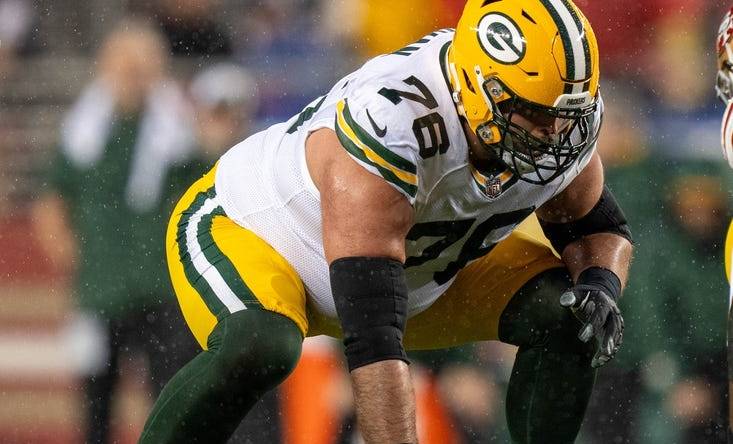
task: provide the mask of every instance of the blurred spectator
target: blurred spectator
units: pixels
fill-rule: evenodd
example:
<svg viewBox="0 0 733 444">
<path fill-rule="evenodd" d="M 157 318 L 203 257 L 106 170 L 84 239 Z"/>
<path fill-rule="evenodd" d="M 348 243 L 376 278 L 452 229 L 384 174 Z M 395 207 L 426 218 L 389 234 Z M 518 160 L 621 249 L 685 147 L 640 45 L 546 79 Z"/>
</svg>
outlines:
<svg viewBox="0 0 733 444">
<path fill-rule="evenodd" d="M 503 378 L 501 373 L 509 374 L 516 348 L 507 344 L 491 343 L 482 343 L 448 349 L 414 353 L 410 355 L 417 363 L 427 367 L 437 384 L 439 399 L 449 420 L 450 428 L 455 435 L 454 442 L 462 444 L 481 444 L 493 442 L 508 442 L 510 438 L 505 424 L 503 399 L 506 389 L 508 378 Z M 509 363 L 507 368 L 500 361 L 503 353 L 509 353 Z"/>
<path fill-rule="evenodd" d="M 189 86 L 189 93 L 195 120 L 195 147 L 186 160 L 171 169 L 168 180 L 173 206 L 190 185 L 211 169 L 220 156 L 230 148 L 249 136 L 258 107 L 258 91 L 256 81 L 247 70 L 233 63 L 219 63 L 195 75 Z M 281 442 L 281 429 L 278 412 L 279 404 L 278 390 L 267 393 L 253 408 L 229 441 L 233 444 L 243 444 L 255 442 Z"/>
<path fill-rule="evenodd" d="M 125 351 L 130 348 L 144 352 L 148 360 L 152 392 L 157 394 L 172 374 L 195 354 L 195 343 L 182 321 L 164 270 L 164 241 L 165 219 L 170 210 L 166 176 L 171 166 L 184 159 L 192 144 L 189 134 L 189 118 L 183 97 L 175 83 L 167 77 L 167 52 L 161 36 L 145 22 L 124 21 L 107 38 L 99 51 L 97 76 L 81 95 L 65 119 L 59 149 L 51 166 L 44 194 L 34 206 L 35 224 L 48 256 L 57 266 L 75 274 L 75 292 L 79 313 L 79 326 L 84 326 L 88 336 L 81 341 L 91 353 L 83 353 L 72 346 L 72 358 L 87 358 L 77 366 L 83 371 L 87 420 L 86 443 L 109 443 L 110 411 L 122 357 L 129 359 Z"/>
<path fill-rule="evenodd" d="M 725 281 L 721 279 L 722 241 L 730 208 L 730 197 L 722 191 L 727 187 L 722 163 L 702 161 L 689 157 L 675 161 L 662 157 L 664 150 L 650 150 L 650 145 L 661 141 L 646 136 L 650 124 L 643 111 L 646 107 L 639 96 L 617 83 L 607 85 L 604 90 L 607 106 L 604 127 L 599 147 L 606 169 L 606 182 L 613 191 L 627 215 L 637 246 L 628 284 L 620 304 L 626 320 L 624 345 L 616 360 L 601 370 L 584 427 L 584 442 L 660 443 L 673 442 L 685 443 L 724 442 L 725 380 Z M 674 142 L 662 139 L 666 145 Z"/>
<path fill-rule="evenodd" d="M 258 106 L 258 91 L 256 81 L 247 70 L 233 64 L 219 64 L 205 70 L 194 78 L 190 86 L 190 91 L 195 108 L 199 150 L 199 155 L 208 159 L 210 166 L 212 160 L 217 159 L 228 149 L 249 135 Z"/>
<path fill-rule="evenodd" d="M 367 0 L 357 1 L 340 0 L 324 2 L 324 19 L 329 35 L 348 40 L 351 46 L 360 53 L 362 60 L 381 54 L 392 52 L 429 33 L 442 28 L 455 27 L 465 4 L 465 0 L 405 0 L 397 2 L 386 0 Z"/>
<path fill-rule="evenodd" d="M 731 209 L 729 171 L 723 163 L 689 160 L 669 165 L 676 175 L 669 178 L 666 198 L 669 210 L 666 215 L 671 232 L 667 247 L 663 251 L 668 275 L 660 287 L 664 296 L 669 319 L 665 351 L 669 350 L 676 356 L 681 374 L 665 397 L 665 407 L 681 429 L 683 439 L 679 442 L 692 443 L 724 442 L 727 418 L 725 324 L 727 304 L 725 281 L 720 278 L 723 261 L 723 239 L 730 219 Z"/>
<path fill-rule="evenodd" d="M 502 396 L 511 368 L 515 347 L 497 343 L 485 343 L 476 347 L 472 345 L 441 350 L 410 352 L 409 356 L 412 362 L 411 373 L 415 386 L 417 425 L 419 441 L 426 444 L 479 444 L 493 442 L 509 442 L 509 435 L 504 425 Z M 293 373 L 282 386 L 283 395 L 282 400 L 283 442 L 289 444 L 354 444 L 362 442 L 356 423 L 349 377 L 343 361 L 343 350 L 337 340 L 324 336 L 306 339 L 300 361 Z M 507 362 L 502 362 L 506 353 L 510 353 Z"/>
<path fill-rule="evenodd" d="M 353 411 L 353 400 L 350 380 L 344 364 L 343 352 L 338 340 L 325 336 L 309 337 L 304 340 L 300 359 L 294 371 L 279 388 L 281 392 L 281 417 L 283 429 L 283 444 L 352 444 L 353 432 L 350 427 Z"/>
<path fill-rule="evenodd" d="M 239 44 L 241 50 L 248 54 L 299 55 L 306 51 L 310 51 L 315 44 L 314 31 L 317 25 L 314 21 L 317 3 L 312 0 L 245 0 L 242 33 Z"/>
<path fill-rule="evenodd" d="M 714 84 L 716 71 L 709 66 L 715 66 L 715 55 L 708 49 L 715 38 L 715 28 L 704 20 L 695 19 L 686 14 L 673 14 L 660 21 L 651 42 L 653 54 L 650 58 L 651 63 L 645 75 L 650 101 L 651 135 L 658 135 L 650 146 L 659 155 L 664 157 L 685 158 L 692 156 L 717 161 L 720 153 L 719 131 L 721 110 L 710 85 Z M 686 33 L 680 33 L 679 29 L 686 29 Z"/>
<path fill-rule="evenodd" d="M 726 0 L 618 0 L 611 2 L 602 2 L 591 0 L 576 0 L 575 2 L 588 18 L 592 25 L 598 39 L 601 58 L 601 69 L 604 77 L 641 77 L 649 79 L 652 84 L 657 81 L 649 69 L 685 70 L 689 71 L 697 68 L 701 71 L 705 71 L 702 65 L 676 64 L 660 62 L 657 58 L 657 53 L 653 43 L 664 28 L 675 30 L 678 37 L 696 39 L 702 37 L 706 43 L 705 48 L 709 47 L 709 36 L 714 34 L 717 24 L 708 23 L 706 19 L 711 11 L 715 11 L 715 20 L 719 20 L 720 14 L 730 3 Z M 703 49 L 702 54 L 709 52 Z"/>
<path fill-rule="evenodd" d="M 616 361 L 601 371 L 584 428 L 585 442 L 662 443 L 673 442 L 688 443 L 723 442 L 723 416 L 726 409 L 724 342 L 725 283 L 721 276 L 723 225 L 730 212 L 730 184 L 719 160 L 719 110 L 710 86 L 714 80 L 714 54 L 709 53 L 721 12 L 730 5 L 724 0 L 705 1 L 667 0 L 600 2 L 577 0 L 598 34 L 604 77 L 616 79 L 613 84 L 603 83 L 602 90 L 608 106 L 599 147 L 606 169 L 606 179 L 627 214 L 637 245 L 627 288 L 620 305 L 626 319 L 625 343 Z"/>
<path fill-rule="evenodd" d="M 454 27 L 457 20 L 449 22 L 443 20 L 442 7 L 442 0 L 429 0 L 392 2 L 388 0 L 370 0 L 362 3 L 363 7 L 360 16 L 360 26 L 359 41 L 363 43 L 362 52 L 367 57 L 372 57 L 380 54 L 392 52 L 409 43 L 437 29 L 444 27 Z"/>
<path fill-rule="evenodd" d="M 28 51 L 31 47 L 31 39 L 34 22 L 36 19 L 34 10 L 30 2 L 23 0 L 0 0 L 0 80 L 6 76 L 15 66 L 16 63 L 15 59 L 17 55 Z"/>
<path fill-rule="evenodd" d="M 304 106 L 315 98 L 326 93 L 340 76 L 347 73 L 352 58 L 350 54 L 342 52 L 344 48 L 341 42 L 324 39 L 325 34 L 321 32 L 321 21 L 319 3 L 315 0 L 246 0 L 241 8 L 236 43 L 238 61 L 252 69 L 257 78 L 260 95 L 259 117 L 265 126 L 287 119 L 300 112 Z"/>
<path fill-rule="evenodd" d="M 178 199 L 193 182 L 209 171 L 219 157 L 226 151 L 249 135 L 258 107 L 258 92 L 256 82 L 248 71 L 232 63 L 221 63 L 198 73 L 190 84 L 189 93 L 193 108 L 195 120 L 195 148 L 185 161 L 175 166 L 170 175 L 169 183 L 174 192 L 174 198 Z"/>
</svg>

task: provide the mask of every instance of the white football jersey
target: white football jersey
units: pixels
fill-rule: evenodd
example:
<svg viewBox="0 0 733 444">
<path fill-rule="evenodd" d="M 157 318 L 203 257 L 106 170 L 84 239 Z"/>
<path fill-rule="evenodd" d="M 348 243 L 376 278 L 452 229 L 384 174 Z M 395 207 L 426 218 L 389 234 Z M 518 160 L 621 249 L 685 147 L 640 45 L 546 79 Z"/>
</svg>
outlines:
<svg viewBox="0 0 733 444">
<path fill-rule="evenodd" d="M 460 270 L 472 261 L 485 255 L 538 207 L 564 189 L 588 162 L 595 147 L 591 146 L 565 173 L 546 186 L 535 185 L 519 180 L 508 171 L 496 171 L 490 178 L 473 169 L 468 161 L 468 146 L 445 75 L 446 52 L 453 38 L 453 30 L 445 29 L 434 32 L 413 44 L 393 53 L 376 57 L 338 82 L 329 93 L 313 101 L 299 114 L 250 137 L 225 153 L 218 164 L 215 186 L 218 197 L 226 214 L 237 223 L 257 234 L 288 260 L 301 277 L 312 306 L 328 317 L 336 317 L 322 241 L 319 193 L 310 176 L 305 162 L 305 140 L 311 132 L 323 128 L 333 129 L 351 157 L 370 172 L 381 177 L 406 197 L 414 207 L 415 223 L 407 237 L 405 270 L 409 289 L 409 314 L 413 316 L 429 307 L 445 291 Z M 595 121 L 600 125 L 600 106 Z"/>
</svg>

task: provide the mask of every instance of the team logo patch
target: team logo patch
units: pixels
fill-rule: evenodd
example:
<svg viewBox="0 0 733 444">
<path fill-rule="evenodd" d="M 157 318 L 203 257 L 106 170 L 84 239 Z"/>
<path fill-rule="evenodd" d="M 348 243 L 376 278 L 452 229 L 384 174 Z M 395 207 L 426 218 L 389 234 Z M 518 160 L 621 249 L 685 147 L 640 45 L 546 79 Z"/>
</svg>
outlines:
<svg viewBox="0 0 733 444">
<path fill-rule="evenodd" d="M 510 18 L 503 14 L 494 12 L 486 15 L 480 20 L 477 30 L 477 34 L 479 42 L 483 50 L 494 60 L 503 64 L 515 64 L 522 60 L 526 51 L 526 41 L 521 31 L 516 23 Z"/>
</svg>

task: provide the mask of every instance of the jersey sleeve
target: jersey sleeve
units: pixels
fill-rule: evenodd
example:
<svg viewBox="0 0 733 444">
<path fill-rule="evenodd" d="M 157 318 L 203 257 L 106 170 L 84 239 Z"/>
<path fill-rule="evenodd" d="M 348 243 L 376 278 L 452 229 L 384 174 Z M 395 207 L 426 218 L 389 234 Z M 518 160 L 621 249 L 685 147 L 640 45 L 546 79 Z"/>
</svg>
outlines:
<svg viewBox="0 0 733 444">
<path fill-rule="evenodd" d="M 407 138 L 403 129 L 391 114 L 395 114 L 395 111 L 387 112 L 382 102 L 390 103 L 380 96 L 371 99 L 357 96 L 341 98 L 336 105 L 335 130 L 342 145 L 354 160 L 370 172 L 381 177 L 392 186 L 408 198 L 410 204 L 414 204 L 417 195 L 419 180 L 416 148 Z"/>
</svg>

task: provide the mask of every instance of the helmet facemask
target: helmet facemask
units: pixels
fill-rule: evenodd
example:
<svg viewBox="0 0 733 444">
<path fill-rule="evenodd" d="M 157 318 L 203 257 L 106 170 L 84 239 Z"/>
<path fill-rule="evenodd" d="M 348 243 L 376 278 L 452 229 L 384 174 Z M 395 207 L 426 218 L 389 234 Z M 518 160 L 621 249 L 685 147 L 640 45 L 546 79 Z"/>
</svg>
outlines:
<svg viewBox="0 0 733 444">
<path fill-rule="evenodd" d="M 578 107 L 549 107 L 530 102 L 516 95 L 497 78 L 493 77 L 483 82 L 482 88 L 493 112 L 493 119 L 478 126 L 476 132 L 483 146 L 501 159 L 518 178 L 527 182 L 540 185 L 548 184 L 568 170 L 581 155 L 597 141 L 601 122 L 597 120 L 596 110 L 598 106 L 597 97 L 592 99 L 589 105 Z M 527 129 L 515 121 L 524 120 L 536 127 Z M 516 114 L 524 119 L 514 119 Z M 499 132 L 491 131 L 492 126 Z"/>
<path fill-rule="evenodd" d="M 726 60 L 721 63 L 721 68 L 717 71 L 716 85 L 715 87 L 718 98 L 725 103 L 727 103 L 733 99 L 733 63 L 727 60 Z"/>
</svg>

